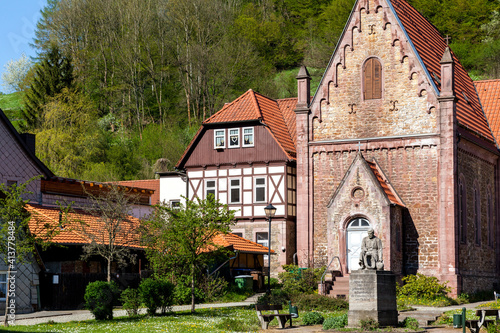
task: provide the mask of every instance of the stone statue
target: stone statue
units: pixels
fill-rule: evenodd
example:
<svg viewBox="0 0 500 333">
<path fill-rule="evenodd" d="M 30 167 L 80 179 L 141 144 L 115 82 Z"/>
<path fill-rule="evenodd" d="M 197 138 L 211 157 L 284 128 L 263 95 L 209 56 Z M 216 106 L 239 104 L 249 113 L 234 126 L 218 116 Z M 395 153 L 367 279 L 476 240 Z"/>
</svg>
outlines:
<svg viewBox="0 0 500 333">
<path fill-rule="evenodd" d="M 379 238 L 374 235 L 374 230 L 369 228 L 368 232 L 368 236 L 363 238 L 361 248 L 359 263 L 360 269 L 383 270 L 384 266 L 383 259 L 383 253 L 382 242 Z"/>
</svg>

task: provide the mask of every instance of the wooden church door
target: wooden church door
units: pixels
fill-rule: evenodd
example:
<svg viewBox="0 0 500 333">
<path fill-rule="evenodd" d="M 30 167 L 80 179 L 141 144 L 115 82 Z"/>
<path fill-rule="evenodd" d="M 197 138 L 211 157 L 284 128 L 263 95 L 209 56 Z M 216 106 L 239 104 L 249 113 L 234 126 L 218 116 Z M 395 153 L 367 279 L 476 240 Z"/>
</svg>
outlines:
<svg viewBox="0 0 500 333">
<path fill-rule="evenodd" d="M 362 239 L 367 236 L 367 231 L 371 228 L 370 224 L 367 219 L 361 218 L 356 218 L 349 222 L 347 229 L 347 243 L 346 241 L 347 249 L 347 271 L 358 270 L 359 268 L 359 258 L 361 249 Z"/>
</svg>

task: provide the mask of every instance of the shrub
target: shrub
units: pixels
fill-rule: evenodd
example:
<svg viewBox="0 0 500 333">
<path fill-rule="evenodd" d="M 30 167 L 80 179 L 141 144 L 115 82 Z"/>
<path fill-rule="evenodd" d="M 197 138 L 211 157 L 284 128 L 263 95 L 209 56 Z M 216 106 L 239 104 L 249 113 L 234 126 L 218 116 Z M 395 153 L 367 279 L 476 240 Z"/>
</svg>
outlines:
<svg viewBox="0 0 500 333">
<path fill-rule="evenodd" d="M 318 284 L 320 280 L 325 268 L 315 268 L 299 269 L 299 267 L 295 265 L 284 265 L 283 268 L 286 272 L 279 273 L 279 278 L 282 282 L 283 286 L 283 289 L 291 295 L 296 295 L 304 293 L 312 293 L 318 288 Z"/>
<path fill-rule="evenodd" d="M 379 327 L 379 323 L 373 319 L 371 318 L 367 318 L 369 319 L 361 320 L 360 321 L 360 328 L 361 326 L 362 330 L 369 331 L 373 331 L 378 329 Z"/>
<path fill-rule="evenodd" d="M 344 328 L 347 324 L 348 322 L 348 318 L 347 314 L 342 314 L 344 315 L 327 318 L 323 323 L 323 330 Z"/>
<path fill-rule="evenodd" d="M 403 277 L 404 286 L 397 285 L 398 305 L 411 304 L 416 304 L 436 306 L 446 306 L 454 303 L 454 301 L 446 295 L 450 292 L 450 288 L 444 283 L 440 283 L 436 277 L 425 276 L 425 275 L 419 273 L 415 275 L 410 275 Z"/>
<path fill-rule="evenodd" d="M 287 303 L 290 299 L 290 297 L 288 293 L 283 290 L 279 289 L 271 290 L 271 294 L 265 294 L 258 298 L 257 303 L 258 304 L 272 304 L 272 305 L 276 304 L 287 305 Z"/>
<path fill-rule="evenodd" d="M 151 278 L 147 278 L 142 281 L 139 287 L 140 298 L 142 302 L 146 306 L 148 315 L 154 315 L 159 307 L 164 314 L 167 310 L 169 311 L 172 304 L 172 296 L 174 287 L 172 283 L 164 280 L 158 280 Z"/>
<path fill-rule="evenodd" d="M 183 304 L 191 304 L 191 283 L 188 277 L 184 276 L 177 279 L 173 292 L 173 302 L 178 305 Z M 203 302 L 205 298 L 203 291 L 199 288 L 195 287 L 195 303 Z"/>
<path fill-rule="evenodd" d="M 323 324 L 323 323 L 325 319 L 320 313 L 316 312 L 308 312 L 304 314 L 302 321 L 303 324 L 307 326 L 310 325 L 316 325 Z"/>
<path fill-rule="evenodd" d="M 500 333 L 500 325 L 495 323 L 488 325 L 487 328 L 487 332 L 490 333 Z"/>
<path fill-rule="evenodd" d="M 346 309 L 348 308 L 348 302 L 343 299 L 329 297 L 317 294 L 302 294 L 297 296 L 293 298 L 294 303 L 297 307 L 303 311 L 332 311 Z"/>
<path fill-rule="evenodd" d="M 401 326 L 412 330 L 416 330 L 419 328 L 419 324 L 417 320 L 417 319 L 410 317 L 406 317 L 401 324 L 402 324 Z"/>
<path fill-rule="evenodd" d="M 136 289 L 128 288 L 122 292 L 120 299 L 122 302 L 123 309 L 125 309 L 127 313 L 128 316 L 134 316 L 138 315 L 138 311 L 141 304 L 139 291 Z"/>
<path fill-rule="evenodd" d="M 211 302 L 222 296 L 227 293 L 228 289 L 228 282 L 224 278 L 220 277 L 210 277 L 204 276 L 200 279 L 199 284 L 205 296 L 204 299 L 207 302 Z"/>
<path fill-rule="evenodd" d="M 92 312 L 96 320 L 113 319 L 113 303 L 117 300 L 119 293 L 117 285 L 113 281 L 109 283 L 105 281 L 96 281 L 90 283 L 87 285 L 84 297 L 85 303 L 85 307 Z"/>
</svg>

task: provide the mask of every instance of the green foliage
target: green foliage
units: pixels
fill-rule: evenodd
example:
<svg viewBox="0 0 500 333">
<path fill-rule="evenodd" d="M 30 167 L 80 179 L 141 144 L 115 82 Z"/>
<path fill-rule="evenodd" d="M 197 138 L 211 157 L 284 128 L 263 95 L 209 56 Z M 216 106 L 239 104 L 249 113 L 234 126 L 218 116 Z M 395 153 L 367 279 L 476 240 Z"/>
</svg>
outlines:
<svg viewBox="0 0 500 333">
<path fill-rule="evenodd" d="M 187 275 L 179 276 L 176 280 L 174 291 L 174 296 L 173 294 L 175 304 L 191 304 L 192 294 L 192 290 L 190 277 Z M 194 295 L 195 293 L 195 304 L 203 301 L 205 296 L 204 292 L 199 288 L 195 286 Z"/>
<path fill-rule="evenodd" d="M 331 317 L 326 319 L 323 323 L 323 330 L 336 329 L 344 328 L 348 323 L 348 318 L 347 314 L 343 314 L 343 315 Z"/>
<path fill-rule="evenodd" d="M 343 299 L 329 297 L 317 294 L 300 294 L 293 297 L 294 304 L 297 305 L 300 310 L 305 311 L 334 311 L 346 309 L 348 308 L 348 302 Z"/>
<path fill-rule="evenodd" d="M 171 306 L 173 303 L 173 292 L 174 288 L 173 284 L 165 280 L 159 280 L 152 278 L 149 278 L 142 280 L 139 286 L 140 299 L 147 309 L 147 313 L 151 316 L 155 315 L 157 309 L 160 309 L 162 313 L 166 313 L 166 312 L 171 310 Z"/>
<path fill-rule="evenodd" d="M 412 330 L 416 330 L 419 328 L 419 324 L 417 319 L 411 317 L 407 317 L 401 322 L 401 326 Z"/>
<path fill-rule="evenodd" d="M 142 231 L 144 244 L 147 248 L 146 253 L 153 268 L 158 276 L 165 276 L 169 273 L 173 273 L 176 278 L 187 277 L 191 286 L 191 303 L 193 313 L 195 309 L 196 288 L 200 271 L 226 251 L 213 242 L 214 237 L 220 233 L 226 233 L 230 231 L 230 227 L 235 224 L 234 211 L 229 210 L 227 205 L 223 205 L 211 195 L 206 199 L 186 200 L 186 204 L 178 208 L 173 208 L 166 205 L 157 205 L 154 212 L 147 220 L 143 221 Z"/>
<path fill-rule="evenodd" d="M 209 276 L 203 275 L 200 280 L 199 284 L 204 296 L 204 302 L 212 302 L 222 297 L 227 293 L 228 289 L 228 282 L 222 277 Z"/>
<path fill-rule="evenodd" d="M 487 332 L 490 333 L 500 333 L 500 323 L 499 325 L 496 321 L 495 323 L 489 324 L 487 327 Z"/>
<path fill-rule="evenodd" d="M 428 276 L 419 273 L 415 275 L 410 275 L 403 277 L 404 286 L 397 286 L 397 297 L 398 305 L 416 305 L 445 306 L 454 303 L 454 301 L 446 295 L 450 292 L 450 288 L 444 283 L 440 283 L 436 277 Z"/>
<path fill-rule="evenodd" d="M 360 326 L 363 331 L 374 331 L 378 329 L 379 327 L 379 323 L 375 320 L 371 318 L 367 318 L 369 319 L 361 320 L 360 321 Z"/>
<path fill-rule="evenodd" d="M 284 265 L 283 268 L 286 271 L 279 273 L 279 278 L 282 282 L 284 290 L 291 295 L 295 295 L 305 293 L 312 293 L 318 288 L 318 284 L 320 280 L 325 268 L 315 268 L 299 269 L 299 267 L 295 265 Z"/>
<path fill-rule="evenodd" d="M 119 293 L 118 287 L 114 281 L 110 282 L 100 281 L 90 282 L 87 286 L 84 297 L 85 302 L 85 306 L 94 316 L 96 320 L 100 320 L 113 319 L 113 303 L 117 300 Z"/>
<path fill-rule="evenodd" d="M 270 294 L 265 294 L 259 297 L 257 301 L 257 304 L 271 304 L 269 305 L 280 304 L 286 306 L 288 306 L 288 301 L 290 300 L 290 296 L 286 291 L 279 289 L 273 289 Z"/>
<path fill-rule="evenodd" d="M 141 300 L 140 293 L 138 289 L 134 289 L 129 287 L 130 288 L 125 289 L 121 294 L 120 299 L 122 303 L 122 307 L 126 310 L 128 316 L 136 316 L 138 315 L 138 311 L 141 305 Z"/>
<path fill-rule="evenodd" d="M 493 301 L 481 304 L 481 305 L 478 306 L 481 308 L 487 308 L 496 309 L 500 310 L 500 300 L 496 300 L 498 301 Z"/>
<path fill-rule="evenodd" d="M 40 60 L 33 68 L 34 74 L 30 85 L 24 97 L 24 108 L 22 114 L 25 124 L 25 128 L 32 131 L 40 128 L 45 105 L 51 98 L 62 92 L 63 88 L 70 89 L 73 87 L 73 68 L 70 58 L 63 55 L 57 45 L 53 44 L 47 52 L 43 53 Z"/>
<path fill-rule="evenodd" d="M 312 325 L 318 325 L 323 324 L 323 323 L 325 319 L 320 313 L 316 312 L 308 312 L 304 314 L 302 320 L 303 325 L 309 326 Z"/>
</svg>

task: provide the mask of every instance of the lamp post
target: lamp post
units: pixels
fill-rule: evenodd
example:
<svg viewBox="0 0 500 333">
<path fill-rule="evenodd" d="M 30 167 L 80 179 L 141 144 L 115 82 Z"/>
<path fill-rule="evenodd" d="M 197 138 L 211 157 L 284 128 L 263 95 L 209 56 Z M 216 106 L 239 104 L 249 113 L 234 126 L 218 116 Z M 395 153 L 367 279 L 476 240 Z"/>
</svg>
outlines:
<svg viewBox="0 0 500 333">
<path fill-rule="evenodd" d="M 271 291 L 270 285 L 270 281 L 271 261 L 271 256 L 270 258 L 271 252 L 271 223 L 272 217 L 274 217 L 276 212 L 276 208 L 271 204 L 270 203 L 264 208 L 267 219 L 268 217 L 269 222 L 268 243 L 268 286 L 267 293 L 270 294 L 270 289 Z"/>
</svg>

